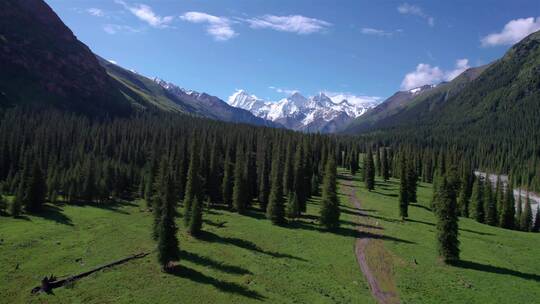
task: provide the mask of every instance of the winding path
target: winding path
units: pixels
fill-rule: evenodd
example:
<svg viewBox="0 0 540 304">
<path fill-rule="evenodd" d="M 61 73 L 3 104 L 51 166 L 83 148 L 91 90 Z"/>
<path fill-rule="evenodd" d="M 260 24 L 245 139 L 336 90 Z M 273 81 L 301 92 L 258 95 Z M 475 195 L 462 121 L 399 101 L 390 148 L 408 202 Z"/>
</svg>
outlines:
<svg viewBox="0 0 540 304">
<path fill-rule="evenodd" d="M 357 261 L 369 285 L 373 297 L 380 303 L 399 303 L 399 299 L 393 277 L 390 260 L 389 253 L 383 248 L 383 242 L 380 238 L 382 235 L 382 229 L 378 227 L 368 215 L 362 212 L 360 200 L 357 198 L 355 185 L 349 174 L 341 183 L 343 192 L 347 194 L 350 201 L 359 213 L 356 217 L 356 221 L 358 224 L 357 229 L 360 233 L 356 240 L 355 251 Z M 370 265 L 367 260 L 375 262 L 375 265 Z"/>
</svg>

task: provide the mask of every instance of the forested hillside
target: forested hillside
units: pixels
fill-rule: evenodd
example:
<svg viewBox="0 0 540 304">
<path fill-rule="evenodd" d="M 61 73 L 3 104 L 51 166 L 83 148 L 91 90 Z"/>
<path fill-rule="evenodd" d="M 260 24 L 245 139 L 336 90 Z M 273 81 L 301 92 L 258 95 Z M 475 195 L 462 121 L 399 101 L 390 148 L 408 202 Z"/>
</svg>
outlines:
<svg viewBox="0 0 540 304">
<path fill-rule="evenodd" d="M 373 140 L 397 145 L 406 144 L 437 150 L 458 150 L 474 168 L 499 173 L 510 173 L 515 183 L 538 190 L 540 189 L 540 165 L 538 161 L 540 154 L 540 119 L 540 32 L 535 32 L 511 48 L 504 57 L 486 67 L 467 71 L 451 82 L 444 84 L 415 98 L 401 110 L 379 120 L 369 121 L 369 116 L 363 121 L 351 126 L 347 133 L 363 133 Z"/>
</svg>

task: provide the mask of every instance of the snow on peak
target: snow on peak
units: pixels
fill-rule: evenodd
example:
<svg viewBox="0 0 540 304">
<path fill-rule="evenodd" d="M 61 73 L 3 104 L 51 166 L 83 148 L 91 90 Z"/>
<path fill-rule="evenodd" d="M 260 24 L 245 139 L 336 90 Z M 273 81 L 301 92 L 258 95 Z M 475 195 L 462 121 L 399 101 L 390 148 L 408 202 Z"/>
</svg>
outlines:
<svg viewBox="0 0 540 304">
<path fill-rule="evenodd" d="M 258 98 L 254 95 L 251 95 L 243 90 L 238 90 L 229 97 L 228 101 L 230 105 L 248 110 L 258 117 L 273 121 L 283 122 L 289 127 L 295 129 L 311 128 L 308 126 L 313 125 L 321 126 L 330 122 L 336 119 L 353 119 L 363 114 L 369 109 L 375 106 L 380 102 L 380 98 L 376 97 L 357 96 L 350 94 L 338 93 L 320 92 L 314 96 L 307 98 L 299 92 L 295 92 L 289 96 L 278 101 L 266 101 Z"/>
</svg>

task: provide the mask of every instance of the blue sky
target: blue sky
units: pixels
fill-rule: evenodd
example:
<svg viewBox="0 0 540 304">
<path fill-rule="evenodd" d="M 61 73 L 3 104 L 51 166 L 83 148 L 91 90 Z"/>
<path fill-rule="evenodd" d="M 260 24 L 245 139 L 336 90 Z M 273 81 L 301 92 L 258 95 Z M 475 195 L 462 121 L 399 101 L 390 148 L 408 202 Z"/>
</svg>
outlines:
<svg viewBox="0 0 540 304">
<path fill-rule="evenodd" d="M 386 98 L 398 90 L 451 79 L 465 68 L 487 63 L 503 55 L 510 45 L 532 31 L 540 29 L 540 0 L 480 1 L 395 1 L 297 0 L 293 1 L 231 0 L 202 1 L 198 0 L 159 1 L 141 0 L 46 0 L 73 32 L 96 53 L 125 67 L 151 77 L 156 76 L 186 88 L 207 92 L 225 99 L 237 89 L 243 89 L 262 98 L 276 100 L 296 89 L 307 96 L 323 91 L 338 93 L 344 92 L 369 99 L 375 97 Z"/>
</svg>

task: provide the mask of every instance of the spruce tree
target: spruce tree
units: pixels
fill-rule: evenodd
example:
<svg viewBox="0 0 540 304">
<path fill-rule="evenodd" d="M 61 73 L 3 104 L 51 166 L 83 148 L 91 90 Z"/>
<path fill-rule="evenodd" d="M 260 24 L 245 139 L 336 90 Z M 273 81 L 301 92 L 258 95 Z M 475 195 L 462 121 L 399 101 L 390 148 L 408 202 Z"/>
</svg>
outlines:
<svg viewBox="0 0 540 304">
<path fill-rule="evenodd" d="M 457 203 L 458 207 L 458 211 L 461 216 L 465 217 L 469 217 L 469 199 L 467 193 L 467 186 L 462 181 Z"/>
<path fill-rule="evenodd" d="M 326 162 L 325 171 L 323 178 L 322 193 L 320 216 L 320 222 L 323 227 L 329 230 L 338 228 L 340 224 L 339 217 L 340 217 L 339 200 L 337 194 L 337 170 L 334 158 L 331 155 Z"/>
<path fill-rule="evenodd" d="M 284 158 L 284 163 L 283 165 L 284 167 L 282 175 L 283 175 L 283 192 L 286 196 L 292 188 L 293 180 L 293 158 L 292 160 L 293 150 L 292 141 L 289 141 Z"/>
<path fill-rule="evenodd" d="M 488 179 L 488 181 L 484 183 L 485 188 L 484 193 L 485 223 L 492 226 L 496 226 L 498 223 L 498 217 L 497 208 L 492 189 L 491 183 Z"/>
<path fill-rule="evenodd" d="M 515 219 L 514 221 L 515 225 L 515 229 L 520 230 L 521 230 L 521 228 L 520 224 L 523 211 L 523 205 L 521 193 L 521 189 L 520 188 L 518 195 L 518 199 L 516 205 Z"/>
<path fill-rule="evenodd" d="M 524 206 L 523 212 L 520 219 L 520 227 L 522 231 L 531 231 L 532 229 L 532 211 L 530 203 L 529 193 L 527 190 L 527 195 L 525 203 L 525 208 Z"/>
<path fill-rule="evenodd" d="M 459 260 L 458 222 L 457 209 L 455 197 L 451 192 L 453 191 L 444 177 L 439 187 L 439 192 L 437 196 L 437 209 L 436 214 L 438 219 L 436 226 L 437 230 L 438 252 L 443 261 L 448 264 Z"/>
<path fill-rule="evenodd" d="M 84 177 L 82 199 L 88 202 L 93 202 L 95 198 L 97 193 L 96 178 L 96 171 L 95 167 L 94 160 L 90 158 L 87 162 L 85 166 L 85 170 Z"/>
<path fill-rule="evenodd" d="M 484 205 L 483 191 L 484 187 L 480 176 L 475 179 L 472 191 L 471 203 L 471 207 L 469 211 L 471 218 L 472 218 L 481 223 L 483 223 L 485 218 Z"/>
<path fill-rule="evenodd" d="M 24 180 L 21 179 L 20 183 L 14 198 L 11 204 L 10 205 L 10 212 L 11 216 L 16 217 L 20 216 L 23 203 L 24 191 Z"/>
<path fill-rule="evenodd" d="M 286 210 L 286 216 L 290 219 L 295 219 L 299 217 L 300 213 L 300 207 L 301 209 L 300 203 L 298 199 L 298 197 L 294 191 L 291 191 L 288 198 Z"/>
<path fill-rule="evenodd" d="M 234 172 L 234 183 L 232 197 L 232 205 L 234 210 L 240 214 L 244 213 L 247 207 L 248 195 L 248 191 L 247 182 L 245 174 L 245 166 L 246 166 L 244 153 L 242 145 L 239 144 L 237 148 L 236 154 L 236 158 Z"/>
<path fill-rule="evenodd" d="M 3 195 L 1 191 L 0 192 L 0 214 L 5 213 L 7 208 L 7 202 Z"/>
<path fill-rule="evenodd" d="M 227 150 L 224 162 L 224 170 L 222 184 L 221 189 L 222 187 L 222 193 L 223 203 L 232 209 L 232 204 L 233 182 L 233 168 L 231 164 L 231 159 L 229 149 Z"/>
<path fill-rule="evenodd" d="M 402 155 L 401 159 L 400 178 L 399 202 L 399 216 L 403 219 L 408 218 L 409 193 L 407 177 L 407 167 L 405 158 Z"/>
<path fill-rule="evenodd" d="M 540 232 L 540 206 L 537 206 L 534 223 L 532 226 L 532 227 L 531 231 L 536 232 Z"/>
<path fill-rule="evenodd" d="M 412 161 L 409 161 L 407 165 L 407 177 L 406 175 L 407 183 L 407 198 L 409 203 L 416 203 L 417 201 L 417 185 L 418 177 Z"/>
<path fill-rule="evenodd" d="M 386 149 L 384 146 L 382 149 L 381 155 L 382 153 L 381 160 L 381 165 L 382 177 L 384 181 L 388 181 L 390 177 L 389 167 L 389 163 Z"/>
<path fill-rule="evenodd" d="M 266 211 L 266 217 L 275 225 L 280 225 L 285 222 L 284 215 L 285 212 L 284 207 L 283 180 L 281 169 L 282 168 L 281 157 L 281 150 L 279 145 L 275 148 L 271 169 L 271 188 L 269 196 L 269 200 L 268 205 Z"/>
<path fill-rule="evenodd" d="M 358 154 L 356 150 L 355 149 L 351 151 L 350 158 L 349 166 L 351 173 L 353 176 L 356 175 L 357 172 L 359 168 L 358 158 Z"/>
<path fill-rule="evenodd" d="M 375 170 L 373 160 L 373 155 L 370 148 L 365 158 L 364 167 L 364 175 L 366 188 L 370 191 L 374 190 L 375 186 Z"/>
<path fill-rule="evenodd" d="M 305 186 L 306 186 L 304 173 L 305 173 L 304 163 L 303 158 L 303 149 L 300 145 L 295 152 L 294 163 L 294 174 L 293 187 L 292 191 L 298 204 L 300 212 L 306 212 L 306 207 L 307 198 Z"/>
<path fill-rule="evenodd" d="M 24 201 L 27 212 L 39 212 L 43 207 L 45 203 L 46 193 L 47 192 L 45 178 L 43 173 L 37 161 L 35 161 L 29 178 L 27 187 L 25 192 Z"/>
<path fill-rule="evenodd" d="M 317 196 L 320 194 L 319 187 L 319 179 L 317 174 L 315 173 L 313 173 L 311 179 L 311 194 L 315 196 Z"/>
<path fill-rule="evenodd" d="M 191 220 L 191 214 L 192 204 L 195 198 L 200 199 L 201 197 L 201 188 L 199 173 L 199 157 L 197 148 L 196 143 L 193 143 L 191 149 L 190 162 L 186 186 L 186 191 L 183 203 L 184 207 L 184 211 L 183 216 L 185 226 L 188 226 Z"/>
<path fill-rule="evenodd" d="M 503 208 L 501 212 L 500 225 L 502 228 L 511 229 L 515 228 L 515 201 L 513 193 L 513 186 L 509 183 L 505 192 L 505 195 L 503 203 Z"/>
<path fill-rule="evenodd" d="M 192 201 L 191 218 L 188 227 L 188 233 L 193 236 L 198 237 L 200 235 L 202 227 L 203 220 L 202 205 L 200 201 L 196 196 Z"/>
<path fill-rule="evenodd" d="M 377 176 L 382 177 L 382 166 L 381 159 L 379 151 L 379 148 L 376 148 L 375 151 L 375 162 L 376 174 Z"/>
<path fill-rule="evenodd" d="M 157 248 L 158 250 L 158 260 L 164 272 L 168 272 L 171 268 L 171 262 L 178 261 L 180 257 L 179 246 L 179 242 L 176 235 L 177 229 L 175 222 L 176 208 L 176 204 L 174 198 L 174 190 L 172 178 L 169 176 L 164 183 L 162 183 L 159 196 L 160 195 L 162 203 L 161 210 L 161 219 L 159 223 L 158 244 Z"/>
</svg>

